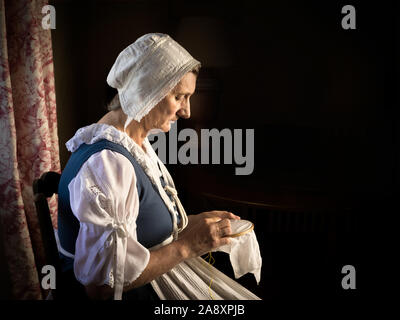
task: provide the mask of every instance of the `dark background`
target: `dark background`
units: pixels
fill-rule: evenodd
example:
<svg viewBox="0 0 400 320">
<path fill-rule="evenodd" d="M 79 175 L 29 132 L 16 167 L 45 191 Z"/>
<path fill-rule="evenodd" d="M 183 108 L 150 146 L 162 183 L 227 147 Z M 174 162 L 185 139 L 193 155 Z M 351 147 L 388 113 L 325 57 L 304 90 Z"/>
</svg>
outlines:
<svg viewBox="0 0 400 320">
<path fill-rule="evenodd" d="M 192 120 L 179 120 L 178 128 L 255 128 L 255 169 L 250 176 L 234 176 L 234 165 L 168 165 L 187 212 L 194 213 L 216 209 L 231 210 L 254 222 L 263 258 L 262 282 L 257 288 L 253 277 L 246 276 L 238 280 L 266 300 L 289 299 L 321 299 L 350 300 L 362 298 L 380 281 L 376 273 L 370 272 L 372 264 L 381 261 L 382 251 L 376 241 L 377 234 L 391 224 L 394 213 L 392 202 L 398 194 L 398 118 L 394 115 L 398 94 L 395 76 L 399 71 L 395 60 L 395 8 L 392 2 L 340 1 L 120 1 L 59 1 L 49 1 L 57 8 L 56 29 L 52 31 L 55 70 L 61 162 L 63 168 L 70 155 L 64 145 L 80 127 L 96 122 L 106 113 L 106 77 L 119 52 L 145 33 L 160 32 L 169 34 L 202 63 L 196 94 L 191 98 Z M 341 268 L 349 263 L 357 269 L 357 290 L 346 290 L 341 287 Z M 342 30 L 342 6 L 350 4 L 356 7 L 356 30 Z M 216 255 L 217 266 L 232 275 L 226 256 Z"/>
</svg>

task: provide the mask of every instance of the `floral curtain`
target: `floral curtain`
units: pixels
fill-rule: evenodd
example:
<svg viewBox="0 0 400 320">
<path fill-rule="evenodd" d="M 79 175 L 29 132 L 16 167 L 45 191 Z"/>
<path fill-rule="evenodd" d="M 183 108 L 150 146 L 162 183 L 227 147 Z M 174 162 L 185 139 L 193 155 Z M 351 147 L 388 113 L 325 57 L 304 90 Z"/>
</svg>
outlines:
<svg viewBox="0 0 400 320">
<path fill-rule="evenodd" d="M 50 29 L 43 29 L 42 24 L 43 14 L 42 9 L 48 2 L 43 0 L 0 0 L 0 231 L 0 240 L 3 244 L 5 260 L 0 262 L 7 266 L 12 290 L 12 299 L 41 299 L 45 296 L 40 286 L 41 270 L 44 259 L 44 252 L 41 244 L 40 233 L 33 199 L 32 182 L 46 171 L 60 171 L 53 61 Z M 56 195 L 49 202 L 54 226 L 56 226 L 57 204 Z"/>
</svg>

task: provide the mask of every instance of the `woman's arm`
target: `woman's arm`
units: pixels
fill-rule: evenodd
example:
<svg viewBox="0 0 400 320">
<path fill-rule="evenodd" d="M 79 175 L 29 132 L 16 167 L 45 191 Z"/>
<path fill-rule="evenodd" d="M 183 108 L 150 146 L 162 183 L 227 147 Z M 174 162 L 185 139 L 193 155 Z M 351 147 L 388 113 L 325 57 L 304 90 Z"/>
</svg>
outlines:
<svg viewBox="0 0 400 320">
<path fill-rule="evenodd" d="M 128 286 L 123 287 L 125 292 L 137 287 L 144 285 L 171 269 L 176 265 L 183 261 L 187 258 L 187 251 L 180 240 L 171 243 L 156 250 L 150 252 L 150 258 L 146 267 L 138 278 Z M 108 299 L 113 296 L 114 289 L 107 285 L 100 286 L 90 285 L 85 288 L 90 299 Z"/>
<path fill-rule="evenodd" d="M 178 264 L 185 260 L 202 255 L 213 249 L 217 248 L 230 242 L 230 239 L 224 236 L 231 233 L 229 219 L 239 219 L 239 217 L 229 212 L 223 211 L 212 211 L 203 213 L 196 215 L 188 215 L 189 220 L 188 225 L 179 235 L 179 239 L 171 243 L 156 250 L 150 252 L 150 259 L 145 269 L 137 279 L 129 285 L 124 287 L 124 291 L 128 291 L 135 288 L 145 285 L 170 270 Z M 113 293 L 113 289 L 109 285 L 97 286 L 91 285 L 86 287 L 87 295 L 93 299 L 107 299 L 111 297 Z"/>
</svg>

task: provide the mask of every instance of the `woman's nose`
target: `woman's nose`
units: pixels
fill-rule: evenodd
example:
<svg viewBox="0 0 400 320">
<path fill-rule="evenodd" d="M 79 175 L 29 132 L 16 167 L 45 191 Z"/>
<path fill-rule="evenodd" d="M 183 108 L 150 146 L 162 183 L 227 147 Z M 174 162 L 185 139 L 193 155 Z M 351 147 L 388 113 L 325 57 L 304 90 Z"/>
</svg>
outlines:
<svg viewBox="0 0 400 320">
<path fill-rule="evenodd" d="M 179 110 L 179 116 L 186 119 L 190 118 L 190 103 L 188 100 L 183 107 Z"/>
</svg>

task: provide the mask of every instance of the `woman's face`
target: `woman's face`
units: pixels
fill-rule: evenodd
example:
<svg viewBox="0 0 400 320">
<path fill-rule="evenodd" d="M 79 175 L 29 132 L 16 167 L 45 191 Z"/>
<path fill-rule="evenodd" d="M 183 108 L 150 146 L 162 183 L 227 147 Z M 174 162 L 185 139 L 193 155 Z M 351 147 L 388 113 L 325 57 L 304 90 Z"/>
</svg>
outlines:
<svg viewBox="0 0 400 320">
<path fill-rule="evenodd" d="M 183 77 L 173 90 L 172 90 L 154 107 L 144 119 L 145 121 L 145 127 L 149 130 L 155 128 L 161 129 L 162 131 L 167 132 L 171 129 L 171 124 L 179 118 L 190 118 L 190 96 L 194 93 L 196 85 L 196 79 L 197 77 L 194 73 L 190 72 Z"/>
</svg>

